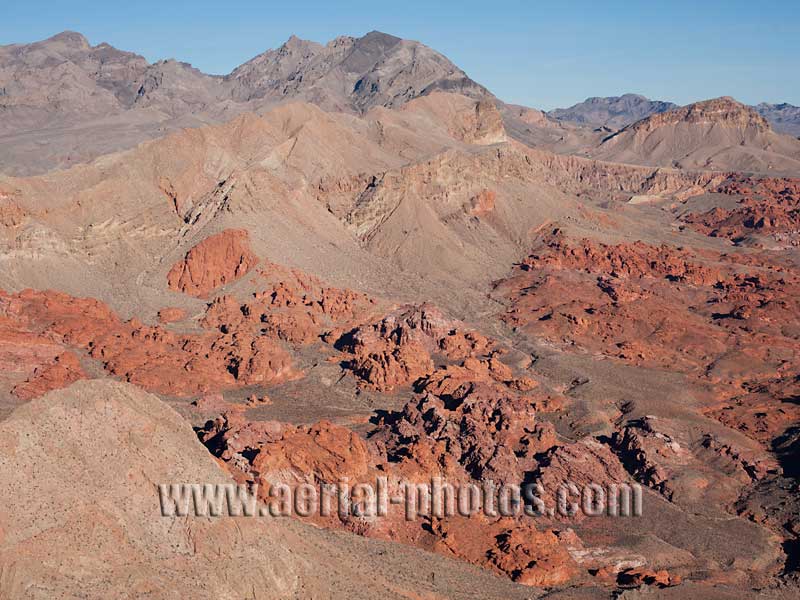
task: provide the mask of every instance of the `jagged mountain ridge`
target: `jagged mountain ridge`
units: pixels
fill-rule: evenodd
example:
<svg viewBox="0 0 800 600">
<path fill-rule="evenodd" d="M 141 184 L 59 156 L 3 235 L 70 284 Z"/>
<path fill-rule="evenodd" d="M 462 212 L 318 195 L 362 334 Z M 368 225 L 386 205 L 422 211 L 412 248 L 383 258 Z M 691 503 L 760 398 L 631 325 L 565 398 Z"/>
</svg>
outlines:
<svg viewBox="0 0 800 600">
<path fill-rule="evenodd" d="M 392 106 L 435 89 L 453 90 L 467 96 L 482 97 L 491 94 L 441 54 L 422 44 L 375 31 L 360 37 L 341 36 L 324 45 L 292 36 L 279 48 L 266 51 L 241 65 L 225 76 L 207 75 L 188 64 L 171 59 L 148 63 L 141 55 L 119 50 L 104 42 L 93 47 L 82 34 L 67 31 L 40 42 L 0 47 L 0 82 L 4 91 L 2 105 L 6 111 L 15 107 L 49 106 L 52 112 L 69 112 L 74 109 L 93 111 L 94 106 L 79 103 L 81 99 L 102 102 L 96 106 L 106 114 L 108 110 L 153 107 L 175 115 L 229 100 L 236 102 L 269 99 L 293 99 L 314 100 L 340 110 L 365 110 L 377 105 Z M 173 103 L 180 99 L 188 106 L 177 106 Z M 52 92 L 58 93 L 57 102 L 53 102 Z"/>
<path fill-rule="evenodd" d="M 277 49 L 260 54 L 225 76 L 206 75 L 188 64 L 171 59 L 150 64 L 143 56 L 117 49 L 104 42 L 93 47 L 83 35 L 75 32 L 64 32 L 40 42 L 0 46 L 0 165 L 7 174 L 32 174 L 56 167 L 67 167 L 113 151 L 123 149 L 183 127 L 226 121 L 243 112 L 259 112 L 286 100 L 304 100 L 328 110 L 360 113 L 376 106 L 398 106 L 411 99 L 438 89 L 452 91 L 474 98 L 492 97 L 489 91 L 472 80 L 443 55 L 422 44 L 373 31 L 360 38 L 342 36 L 324 45 L 292 37 Z"/>
</svg>

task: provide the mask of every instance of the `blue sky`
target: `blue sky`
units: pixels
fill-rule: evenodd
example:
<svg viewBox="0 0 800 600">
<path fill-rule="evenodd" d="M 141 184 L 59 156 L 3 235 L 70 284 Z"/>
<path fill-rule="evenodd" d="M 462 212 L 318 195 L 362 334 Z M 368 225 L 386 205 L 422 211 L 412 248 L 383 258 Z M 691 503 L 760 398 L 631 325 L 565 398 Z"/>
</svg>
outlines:
<svg viewBox="0 0 800 600">
<path fill-rule="evenodd" d="M 444 53 L 471 76 L 504 100 L 547 109 L 572 104 L 592 95 L 617 95 L 629 91 L 682 104 L 727 94 L 747 103 L 786 101 L 800 106 L 800 0 L 769 1 L 643 2 L 515 2 L 462 0 L 458 2 L 331 2 L 305 1 L 215 2 L 200 0 L 191 3 L 87 1 L 0 0 L 0 44 L 36 41 L 66 29 L 80 31 L 94 44 L 104 41 L 122 49 L 138 52 L 150 60 L 173 58 L 184 60 L 209 73 L 225 73 L 258 53 L 278 46 L 292 34 L 324 43 L 338 35 L 361 35 L 373 29 L 420 41 Z"/>
</svg>

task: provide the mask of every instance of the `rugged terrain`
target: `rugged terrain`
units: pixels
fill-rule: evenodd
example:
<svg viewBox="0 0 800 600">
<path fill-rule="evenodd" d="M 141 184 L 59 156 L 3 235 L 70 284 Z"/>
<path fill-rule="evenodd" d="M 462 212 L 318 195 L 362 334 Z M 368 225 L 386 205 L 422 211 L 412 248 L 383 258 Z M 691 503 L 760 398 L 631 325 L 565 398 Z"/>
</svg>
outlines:
<svg viewBox="0 0 800 600">
<path fill-rule="evenodd" d="M 420 44 L 377 33 L 320 44 L 293 39 L 216 79 L 173 61 L 150 65 L 140 57 L 67 33 L 36 44 L 3 47 L 0 53 L 4 139 L 0 170 L 0 470 L 8 483 L 0 516 L 0 596 L 40 598 L 132 595 L 217 597 L 594 598 L 793 598 L 798 592 L 800 365 L 800 157 L 797 140 L 774 132 L 761 115 L 727 97 L 657 113 L 613 133 L 556 121 L 538 110 L 501 103 L 440 55 Z M 369 482 L 381 475 L 393 486 L 437 475 L 462 484 L 643 485 L 643 516 L 452 516 L 367 518 L 355 513 L 300 518 L 162 517 L 158 511 L 157 483 L 258 483 L 264 506 L 276 484 Z M 52 153 L 31 162 L 34 136 L 52 142 Z M 86 154 L 65 162 L 61 142 L 73 138 Z"/>
<path fill-rule="evenodd" d="M 446 90 L 477 97 L 492 95 L 440 54 L 419 43 L 372 31 L 361 38 L 342 36 L 325 45 L 292 37 L 280 47 L 260 54 L 223 77 L 206 75 L 188 64 L 171 59 L 150 64 L 141 56 L 103 43 L 93 46 L 80 33 L 64 32 L 41 42 L 0 47 L 0 136 L 0 162 L 4 172 L 27 174 L 80 163 L 110 151 L 123 149 L 180 128 L 226 121 L 243 112 L 254 112 L 287 100 L 304 100 L 334 111 L 363 111 L 375 106 L 394 106 L 434 90 Z"/>
</svg>

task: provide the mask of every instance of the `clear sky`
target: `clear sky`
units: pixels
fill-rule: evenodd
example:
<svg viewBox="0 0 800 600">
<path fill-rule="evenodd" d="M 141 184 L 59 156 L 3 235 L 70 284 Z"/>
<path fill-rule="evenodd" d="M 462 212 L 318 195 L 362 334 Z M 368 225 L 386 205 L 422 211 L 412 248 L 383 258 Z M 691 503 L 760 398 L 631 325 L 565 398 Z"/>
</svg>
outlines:
<svg viewBox="0 0 800 600">
<path fill-rule="evenodd" d="M 334 2 L 317 0 L 238 2 L 197 0 L 193 2 L 90 0 L 0 0 L 0 44 L 35 41 L 67 29 L 80 31 L 94 44 L 105 41 L 119 48 L 140 53 L 148 59 L 175 58 L 191 63 L 205 72 L 221 74 L 268 48 L 277 47 L 292 34 L 323 43 L 339 35 L 361 35 L 373 29 L 420 41 L 440 51 L 503 100 L 546 109 L 570 105 L 587 98 L 633 92 L 681 104 L 726 94 L 748 103 L 785 101 L 800 106 L 800 0 L 656 1 L 492 1 L 424 2 L 415 0 Z"/>
</svg>

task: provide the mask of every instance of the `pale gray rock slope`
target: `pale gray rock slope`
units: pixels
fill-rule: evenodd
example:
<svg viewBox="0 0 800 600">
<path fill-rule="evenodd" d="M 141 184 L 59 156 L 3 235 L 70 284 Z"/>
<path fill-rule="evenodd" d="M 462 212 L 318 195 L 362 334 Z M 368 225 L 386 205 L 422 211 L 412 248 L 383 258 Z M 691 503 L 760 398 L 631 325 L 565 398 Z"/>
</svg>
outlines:
<svg viewBox="0 0 800 600">
<path fill-rule="evenodd" d="M 288 100 L 305 100 L 328 110 L 360 113 L 377 106 L 393 107 L 436 90 L 454 91 L 473 98 L 491 97 L 489 92 L 471 79 L 444 56 L 422 44 L 373 31 L 360 38 L 340 37 L 325 45 L 292 37 L 278 49 L 266 51 L 222 77 L 204 74 L 188 64 L 172 60 L 151 63 L 137 54 L 121 51 L 105 43 L 92 46 L 82 34 L 65 32 L 33 44 L 16 44 L 0 47 L 0 172 L 18 175 L 33 174 L 90 160 L 99 155 L 129 147 L 180 128 L 227 121 L 242 112 L 262 110 Z"/>
</svg>

